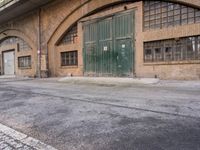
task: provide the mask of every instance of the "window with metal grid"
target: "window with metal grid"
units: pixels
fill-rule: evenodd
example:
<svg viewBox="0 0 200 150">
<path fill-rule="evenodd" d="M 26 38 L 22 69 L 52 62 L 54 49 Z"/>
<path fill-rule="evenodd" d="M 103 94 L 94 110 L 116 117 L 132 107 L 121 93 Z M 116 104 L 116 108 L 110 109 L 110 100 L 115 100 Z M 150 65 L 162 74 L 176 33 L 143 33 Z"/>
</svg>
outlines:
<svg viewBox="0 0 200 150">
<path fill-rule="evenodd" d="M 169 2 L 161 1 L 155 1 L 151 0 L 153 1 L 144 1 L 144 25 L 144 30 L 156 29 L 160 29 L 174 26 L 181 25 L 196 23 L 200 23 L 200 9 L 190 7 L 182 5 Z"/>
<path fill-rule="evenodd" d="M 163 40 L 159 41 L 145 42 L 144 45 L 144 61 L 147 62 L 164 62 L 175 61 L 194 60 L 200 60 L 200 36 L 196 36 L 192 37 L 187 37 L 176 39 Z"/>
<path fill-rule="evenodd" d="M 9 37 L 5 39 L 0 42 L 0 47 L 4 46 L 9 45 L 17 44 L 18 46 L 18 51 L 26 51 L 31 50 L 31 48 L 27 42 L 26 42 L 22 39 L 18 37 Z"/>
<path fill-rule="evenodd" d="M 73 44 L 77 42 L 77 38 L 78 36 L 77 31 L 78 33 L 77 28 L 77 24 L 76 24 L 67 31 L 69 32 L 66 32 L 66 33 L 60 42 L 59 45 Z"/>
<path fill-rule="evenodd" d="M 23 57 L 18 57 L 18 67 L 21 68 L 30 68 L 31 66 L 31 56 L 21 56 Z"/>
<path fill-rule="evenodd" d="M 61 52 L 61 66 L 77 66 L 78 64 L 78 51 L 76 50 L 72 51 L 64 52 Z"/>
</svg>

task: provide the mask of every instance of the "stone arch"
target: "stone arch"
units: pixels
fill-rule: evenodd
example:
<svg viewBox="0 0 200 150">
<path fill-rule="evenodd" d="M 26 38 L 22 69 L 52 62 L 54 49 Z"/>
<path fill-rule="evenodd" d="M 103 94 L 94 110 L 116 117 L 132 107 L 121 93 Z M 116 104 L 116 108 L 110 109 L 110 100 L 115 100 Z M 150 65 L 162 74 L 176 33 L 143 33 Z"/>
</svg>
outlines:
<svg viewBox="0 0 200 150">
<path fill-rule="evenodd" d="M 48 55 L 49 65 L 50 63 L 49 68 L 54 76 L 55 70 L 54 55 L 55 55 L 54 52 L 55 47 L 58 42 L 63 36 L 70 27 L 82 18 L 100 10 L 106 7 L 113 6 L 111 5 L 127 2 L 136 2 L 140 0 L 127 1 L 117 0 L 94 0 L 88 0 L 80 6 L 79 6 L 69 14 L 65 17 L 65 18 L 56 29 L 50 37 L 48 41 L 47 40 L 48 50 Z M 170 2 L 182 4 L 193 7 L 200 8 L 200 2 L 195 0 L 165 0 Z"/>
<path fill-rule="evenodd" d="M 38 49 L 37 48 L 34 44 L 33 42 L 29 37 L 19 30 L 11 29 L 7 29 L 1 32 L 0 33 L 0 41 L 4 39 L 5 38 L 10 37 L 14 37 L 12 36 L 17 37 L 18 37 L 22 39 L 29 44 L 30 47 L 34 50 Z"/>
<path fill-rule="evenodd" d="M 1 41 L 7 38 L 12 37 L 16 37 L 21 39 L 27 43 L 31 48 L 31 51 L 17 51 L 16 54 L 16 59 L 15 57 L 16 61 L 19 56 L 31 55 L 32 65 L 31 69 L 27 71 L 28 70 L 21 69 L 23 70 L 19 70 L 16 66 L 15 70 L 16 68 L 17 75 L 30 76 L 35 76 L 37 72 L 37 45 L 35 45 L 35 44 L 28 35 L 25 34 L 21 31 L 17 29 L 6 29 L 0 32 L 0 41 Z"/>
</svg>

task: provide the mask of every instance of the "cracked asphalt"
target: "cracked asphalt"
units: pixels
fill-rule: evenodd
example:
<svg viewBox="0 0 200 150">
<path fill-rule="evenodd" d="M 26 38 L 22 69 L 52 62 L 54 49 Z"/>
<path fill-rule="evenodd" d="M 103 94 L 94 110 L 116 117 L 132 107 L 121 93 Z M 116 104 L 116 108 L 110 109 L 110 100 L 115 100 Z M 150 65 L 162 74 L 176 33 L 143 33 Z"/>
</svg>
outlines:
<svg viewBox="0 0 200 150">
<path fill-rule="evenodd" d="M 0 123 L 8 126 L 37 139 L 60 150 L 200 150 L 200 81 L 183 82 L 177 81 L 161 81 L 160 83 L 152 85 L 137 85 L 127 86 L 113 85 L 109 86 L 86 84 L 58 83 L 56 79 L 14 80 L 8 80 L 0 79 Z"/>
</svg>

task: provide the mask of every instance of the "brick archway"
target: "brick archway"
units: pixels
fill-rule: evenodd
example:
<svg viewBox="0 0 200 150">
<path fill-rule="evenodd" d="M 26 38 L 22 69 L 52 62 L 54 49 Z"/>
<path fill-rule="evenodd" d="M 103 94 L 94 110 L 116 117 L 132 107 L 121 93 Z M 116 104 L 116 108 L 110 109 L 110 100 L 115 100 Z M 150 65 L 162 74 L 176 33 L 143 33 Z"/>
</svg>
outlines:
<svg viewBox="0 0 200 150">
<path fill-rule="evenodd" d="M 1 41 L 7 38 L 11 37 L 15 37 L 19 38 L 23 40 L 31 47 L 32 51 L 20 52 L 16 52 L 17 54 L 15 59 L 17 59 L 17 57 L 27 55 L 31 55 L 32 59 L 33 60 L 37 60 L 37 47 L 34 43 L 29 36 L 25 35 L 22 31 L 14 29 L 7 29 L 1 32 L 0 33 L 0 41 Z M 32 65 L 31 71 L 28 71 L 27 74 L 34 75 L 36 75 L 37 62 L 36 61 L 32 61 L 33 67 Z M 6 47 L 2 47 L 3 51 L 5 49 L 3 48 L 8 48 Z M 31 73 L 28 72 L 33 72 Z M 18 70 L 19 72 L 19 69 Z"/>
<path fill-rule="evenodd" d="M 3 31 L 2 31 L 0 35 L 0 41 L 7 37 L 12 37 L 13 36 L 18 37 L 22 39 L 30 45 L 30 46 L 33 50 L 37 50 L 37 48 L 34 44 L 32 40 L 30 40 L 30 38 L 22 32 L 18 30 L 12 29 L 8 29 Z"/>
</svg>

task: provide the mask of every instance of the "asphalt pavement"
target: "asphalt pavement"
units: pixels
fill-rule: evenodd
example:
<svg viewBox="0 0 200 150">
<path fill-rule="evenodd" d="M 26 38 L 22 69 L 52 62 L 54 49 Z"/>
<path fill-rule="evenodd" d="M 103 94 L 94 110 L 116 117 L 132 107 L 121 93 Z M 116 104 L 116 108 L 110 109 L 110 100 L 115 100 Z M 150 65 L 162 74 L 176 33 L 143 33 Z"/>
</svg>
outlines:
<svg viewBox="0 0 200 150">
<path fill-rule="evenodd" d="M 22 80 L 0 79 L 0 123 L 12 128 L 20 132 L 39 140 L 60 150 L 200 150 L 200 81 L 161 81 L 155 84 L 112 85 L 99 85 L 83 83 L 82 84 L 57 82 L 57 79 L 28 79 Z"/>
</svg>

